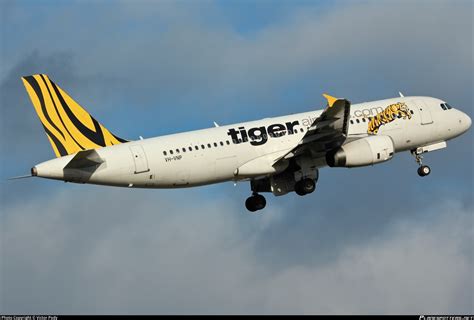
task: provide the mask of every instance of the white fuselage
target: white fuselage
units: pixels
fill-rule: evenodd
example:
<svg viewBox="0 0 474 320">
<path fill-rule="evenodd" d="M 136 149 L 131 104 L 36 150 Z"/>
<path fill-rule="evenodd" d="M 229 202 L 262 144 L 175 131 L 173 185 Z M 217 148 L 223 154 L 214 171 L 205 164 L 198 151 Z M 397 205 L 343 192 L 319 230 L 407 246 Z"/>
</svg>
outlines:
<svg viewBox="0 0 474 320">
<path fill-rule="evenodd" d="M 253 175 L 239 175 L 238 169 L 253 161 L 266 157 L 283 155 L 297 145 L 313 122 L 324 110 L 314 111 L 194 131 L 140 140 L 97 149 L 97 153 L 105 162 L 89 170 L 62 170 L 75 155 L 69 155 L 38 164 L 35 168 L 37 176 L 74 182 L 129 187 L 158 188 L 172 188 L 196 186 L 226 181 L 248 179 Z M 402 97 L 352 105 L 351 110 L 348 137 L 367 136 L 368 117 L 373 117 L 388 105 L 400 102 L 405 103 L 413 113 L 411 119 L 399 119 L 381 126 L 378 135 L 390 136 L 396 152 L 411 150 L 419 147 L 449 140 L 460 135 L 470 127 L 471 121 L 467 115 L 455 109 L 444 110 L 439 106 L 444 101 L 428 97 Z M 326 165 L 325 161 L 315 158 L 315 167 L 322 167 Z M 256 171 L 255 176 L 272 174 L 271 170 L 260 173 Z"/>
</svg>

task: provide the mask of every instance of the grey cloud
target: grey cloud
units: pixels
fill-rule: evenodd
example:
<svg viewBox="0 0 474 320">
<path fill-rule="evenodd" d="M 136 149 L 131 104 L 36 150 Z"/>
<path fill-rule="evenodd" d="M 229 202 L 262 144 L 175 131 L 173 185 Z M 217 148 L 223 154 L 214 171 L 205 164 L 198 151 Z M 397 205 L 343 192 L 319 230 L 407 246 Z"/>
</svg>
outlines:
<svg viewBox="0 0 474 320">
<path fill-rule="evenodd" d="M 292 266 L 276 270 L 270 269 L 254 251 L 261 238 L 248 236 L 239 218 L 240 210 L 223 200 L 201 202 L 199 211 L 192 205 L 176 206 L 177 196 L 157 196 L 145 191 L 127 197 L 127 201 L 117 202 L 128 190 L 104 190 L 98 198 L 95 190 L 85 191 L 76 187 L 77 192 L 61 191 L 53 199 L 43 198 L 31 203 L 20 203 L 9 207 L 3 221 L 2 250 L 2 311 L 9 313 L 173 313 L 395 313 L 472 313 L 472 248 L 473 234 L 470 225 L 470 210 L 466 211 L 459 203 L 451 201 L 434 202 L 426 211 L 434 216 L 430 223 L 407 217 L 399 220 L 373 241 L 361 245 L 348 242 L 336 258 L 324 265 L 314 265 L 295 262 Z M 267 212 L 268 217 L 256 224 L 263 231 L 273 228 L 280 214 L 276 212 Z M 189 204 L 199 201 L 192 194 L 187 193 Z M 34 207 L 42 207 L 41 212 L 34 211 Z M 152 210 L 151 201 L 159 210 Z M 311 254 L 319 255 L 317 247 Z"/>
</svg>

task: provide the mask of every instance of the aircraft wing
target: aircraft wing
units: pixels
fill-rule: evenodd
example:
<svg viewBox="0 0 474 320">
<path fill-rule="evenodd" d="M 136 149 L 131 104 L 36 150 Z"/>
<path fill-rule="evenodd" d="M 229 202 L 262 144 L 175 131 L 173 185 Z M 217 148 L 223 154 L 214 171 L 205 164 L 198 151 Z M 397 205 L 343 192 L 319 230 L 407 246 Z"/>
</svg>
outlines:
<svg viewBox="0 0 474 320">
<path fill-rule="evenodd" d="M 341 146 L 347 139 L 348 126 L 350 111 L 350 102 L 345 99 L 336 98 L 326 94 L 322 94 L 327 100 L 327 107 L 323 112 L 312 124 L 304 136 L 294 148 L 284 156 L 276 160 L 274 164 L 283 159 L 287 159 L 305 154 L 309 155 L 313 158 L 324 157 L 327 151 Z"/>
</svg>

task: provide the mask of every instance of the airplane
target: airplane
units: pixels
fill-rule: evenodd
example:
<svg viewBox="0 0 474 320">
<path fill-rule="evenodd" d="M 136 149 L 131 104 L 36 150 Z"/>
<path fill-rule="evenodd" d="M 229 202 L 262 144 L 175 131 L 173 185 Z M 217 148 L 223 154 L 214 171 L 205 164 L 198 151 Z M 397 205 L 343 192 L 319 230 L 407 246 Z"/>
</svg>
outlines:
<svg viewBox="0 0 474 320">
<path fill-rule="evenodd" d="M 424 153 L 445 148 L 448 141 L 466 132 L 471 127 L 471 120 L 469 116 L 442 100 L 430 97 L 416 96 L 404 96 L 400 93 L 400 97 L 352 105 L 348 100 L 323 94 L 327 101 L 325 109 L 223 126 L 216 124 L 211 128 L 132 141 L 126 140 L 115 135 L 93 117 L 44 73 L 22 77 L 23 83 L 40 120 L 57 158 L 37 164 L 31 170 L 31 176 L 71 182 L 133 188 L 182 188 L 199 186 L 229 181 L 250 181 L 251 195 L 245 201 L 246 208 L 251 212 L 262 210 L 266 205 L 266 200 L 262 193 L 272 193 L 277 197 L 293 192 L 301 196 L 311 194 L 315 189 L 320 169 L 324 167 L 353 167 L 370 166 L 388 161 L 398 152 L 410 151 L 418 165 L 418 174 L 422 177 L 429 175 L 432 169 L 422 162 Z"/>
</svg>

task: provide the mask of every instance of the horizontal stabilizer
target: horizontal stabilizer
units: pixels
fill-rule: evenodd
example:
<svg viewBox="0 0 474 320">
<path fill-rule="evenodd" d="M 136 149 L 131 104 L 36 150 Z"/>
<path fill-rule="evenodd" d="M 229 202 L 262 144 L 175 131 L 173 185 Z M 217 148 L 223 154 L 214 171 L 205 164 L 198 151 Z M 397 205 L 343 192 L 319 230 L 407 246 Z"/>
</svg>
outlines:
<svg viewBox="0 0 474 320">
<path fill-rule="evenodd" d="M 98 165 L 104 162 L 104 161 L 99 155 L 95 149 L 90 149 L 78 152 L 65 167 L 64 169 L 78 169 L 90 167 Z"/>
</svg>

